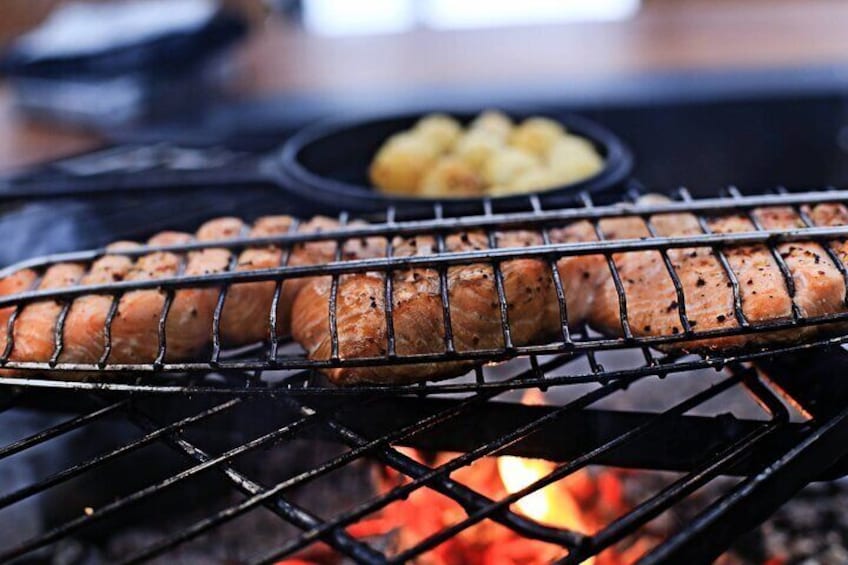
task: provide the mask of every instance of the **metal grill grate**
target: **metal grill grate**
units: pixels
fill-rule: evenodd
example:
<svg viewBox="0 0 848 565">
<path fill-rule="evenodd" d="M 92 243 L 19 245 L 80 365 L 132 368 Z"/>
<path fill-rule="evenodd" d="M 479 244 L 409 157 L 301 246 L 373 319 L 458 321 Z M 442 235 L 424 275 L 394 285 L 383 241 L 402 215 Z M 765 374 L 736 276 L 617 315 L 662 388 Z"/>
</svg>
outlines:
<svg viewBox="0 0 848 565">
<path fill-rule="evenodd" d="M 211 471 L 242 495 L 241 499 L 175 528 L 121 561 L 133 563 L 160 557 L 262 506 L 300 531 L 287 537 L 270 536 L 271 545 L 251 556 L 250 562 L 271 563 L 321 542 L 360 563 L 402 562 L 426 553 L 480 521 L 493 521 L 522 536 L 562 547 L 565 563 L 577 563 L 628 537 L 721 474 L 743 474 L 751 477 L 724 488 L 726 494 L 645 559 L 716 555 L 808 481 L 824 477 L 823 472 L 848 450 L 844 441 L 848 428 L 848 410 L 824 414 L 818 419 L 796 422 L 773 390 L 782 388 L 773 375 L 735 364 L 714 377 L 714 384 L 693 394 L 679 396 L 668 410 L 628 415 L 596 406 L 616 395 L 628 396 L 630 387 L 646 377 L 621 378 L 595 388 L 560 405 L 533 407 L 495 402 L 500 393 L 484 391 L 462 398 L 381 398 L 370 394 L 342 404 L 322 396 L 299 400 L 289 394 L 207 401 L 200 409 L 186 399 L 178 416 L 167 416 L 157 398 L 142 394 L 116 398 L 109 393 L 60 393 L 59 401 L 88 406 L 79 415 L 0 448 L 0 462 L 100 423 L 130 421 L 142 434 L 113 448 L 98 447 L 98 454 L 0 494 L 0 516 L 12 506 L 92 473 L 153 444 L 165 444 L 188 462 L 180 470 L 101 503 L 77 515 L 0 551 L 0 561 L 35 555 L 66 537 L 82 535 L 97 524 L 121 520 L 138 504 L 154 503 L 172 491 L 182 491 Z M 541 524 L 510 509 L 513 502 L 585 467 L 598 464 L 629 465 L 685 470 L 677 478 L 592 535 Z M 420 489 L 430 489 L 454 500 L 468 515 L 397 553 L 373 545 L 371 539 L 353 537 L 348 528 Z M 363 460 L 375 460 L 408 478 L 407 482 L 346 507 L 340 506 L 327 519 L 290 498 L 298 489 Z M 554 459 L 565 460 L 550 473 L 522 489 L 494 501 L 452 477 L 452 473 L 489 455 L 545 456 L 552 449 Z M 242 469 L 241 458 L 262 449 L 262 457 L 277 449 L 284 454 L 297 438 L 330 440 L 347 447 L 317 464 L 268 484 Z M 283 422 L 262 420 L 255 435 L 222 447 L 210 438 L 226 432 L 227 416 L 239 411 L 255 412 L 262 403 L 271 403 L 266 408 L 285 415 Z M 707 417 L 690 415 L 713 400 L 742 389 L 761 405 L 762 417 L 741 420 L 725 415 Z M 430 467 L 396 448 L 401 445 L 463 452 L 451 461 Z M 542 362 L 533 355 L 529 368 L 513 377 L 513 381 L 556 370 L 574 359 L 560 356 Z M 9 398 L 5 408 L 45 404 L 45 390 L 28 399 L 26 391 Z M 494 421 L 502 422 L 474 435 L 462 431 Z M 552 437 L 580 439 L 564 451 Z M 689 445 L 687 450 L 667 450 L 675 444 Z M 215 433 L 197 436 L 204 428 Z M 777 491 L 765 488 L 776 482 Z"/>
<path fill-rule="evenodd" d="M 32 370 L 34 378 L 2 377 L 5 412 L 55 402 L 79 415 L 0 446 L 0 464 L 103 422 L 130 423 L 141 434 L 116 446 L 98 445 L 97 453 L 0 493 L 0 514 L 156 445 L 165 445 L 181 458 L 182 468 L 115 496 L 0 549 L 0 560 L 34 556 L 65 539 L 126 518 L 133 508 L 162 499 L 213 474 L 242 498 L 179 526 L 121 559 L 137 563 L 169 555 L 203 536 L 263 507 L 298 532 L 271 538 L 272 544 L 251 556 L 250 561 L 271 563 L 321 542 L 359 563 L 401 562 L 420 556 L 481 521 L 495 522 L 522 536 L 562 547 L 564 562 L 577 563 L 628 537 L 721 475 L 744 475 L 644 559 L 647 563 L 717 555 L 809 481 L 843 474 L 848 447 L 848 411 L 840 407 L 848 395 L 836 377 L 845 359 L 842 336 L 768 350 L 707 357 L 658 356 L 650 347 L 672 341 L 830 322 L 845 315 L 754 324 L 745 320 L 737 283 L 732 287 L 741 329 L 697 333 L 687 321 L 682 286 L 665 251 L 680 247 L 711 247 L 720 261 L 727 246 L 848 239 L 848 228 L 805 227 L 778 233 L 760 229 L 744 233 L 551 244 L 546 229 L 572 220 L 605 218 L 687 211 L 700 216 L 735 213 L 763 206 L 785 206 L 848 201 L 848 191 L 766 195 L 694 200 L 681 190 L 678 202 L 641 207 L 595 206 L 585 197 L 583 209 L 545 211 L 532 199 L 529 213 L 494 214 L 490 205 L 477 217 L 445 218 L 437 207 L 432 220 L 398 221 L 390 210 L 384 222 L 319 234 L 291 233 L 284 236 L 133 250 L 128 255 L 218 247 L 236 250 L 271 243 L 289 250 L 296 243 L 321 240 L 338 241 L 363 237 L 435 234 L 439 255 L 424 257 L 394 257 L 333 263 L 314 267 L 288 267 L 286 252 L 279 268 L 21 293 L 0 299 L 0 307 L 16 307 L 48 297 L 67 305 L 75 296 L 97 292 L 118 298 L 127 291 L 161 287 L 171 298 L 181 287 L 220 286 L 210 358 L 205 362 L 166 363 L 165 308 L 160 319 L 160 346 L 156 362 L 136 365 L 110 365 L 107 355 L 95 366 L 56 363 L 11 362 L 4 351 L 5 367 Z M 622 284 L 618 284 L 624 338 L 608 338 L 569 329 L 562 282 L 553 274 L 561 315 L 562 339 L 554 344 L 513 346 L 502 282 L 498 284 L 504 349 L 460 354 L 453 345 L 445 270 L 450 266 L 532 256 L 551 262 L 568 255 L 604 253 L 616 278 L 613 252 L 659 249 L 678 294 L 683 335 L 640 338 L 627 331 L 627 306 Z M 387 356 L 373 359 L 312 361 L 292 349 L 282 335 L 237 352 L 222 350 L 217 326 L 229 287 L 236 282 L 271 280 L 278 282 L 269 319 L 272 329 L 283 280 L 292 277 L 403 269 L 412 266 L 435 268 L 441 273 L 446 353 L 436 356 L 398 356 L 390 338 Z M 608 465 L 677 471 L 676 478 L 591 535 L 539 523 L 511 509 L 515 501 L 590 465 Z M 466 513 L 456 523 L 395 552 L 352 534 L 349 527 L 421 489 L 433 490 L 457 503 Z M 430 359 L 513 360 L 498 367 L 480 365 L 468 376 L 445 382 L 386 387 L 326 387 L 312 369 L 329 366 L 415 363 Z M 325 515 L 294 498 L 297 491 L 364 460 L 375 460 L 409 480 Z M 516 493 L 494 500 L 455 479 L 453 472 L 486 457 L 508 454 L 563 461 L 551 473 Z M 257 476 L 242 462 L 246 455 L 287 451 L 298 440 L 324 439 L 345 447 L 338 454 L 271 482 Z M 627 413 L 603 408 L 605 400 L 632 395 L 633 386 L 677 373 L 680 380 L 698 369 L 713 375 L 713 385 L 693 393 L 666 386 L 675 403 L 662 410 Z M 471 228 L 492 231 L 512 227 L 540 229 L 545 245 L 527 248 L 445 253 L 444 235 Z M 502 402 L 514 390 L 591 382 L 588 392 L 543 408 Z M 720 396 L 740 391 L 750 394 L 761 408 L 760 417 L 740 419 L 725 415 L 695 416 Z M 130 371 L 140 378 L 134 382 L 79 382 L 62 378 L 68 371 Z M 212 438 L 234 431 L 225 422 L 233 413 L 275 413 L 275 418 L 252 417 L 255 435 L 238 428 L 237 439 L 223 445 Z M 52 256 L 7 268 L 2 276 L 24 267 L 40 270 L 62 261 L 91 262 L 106 250 Z M 463 453 L 447 463 L 430 465 L 411 458 L 397 446 Z M 824 372 L 807 362 L 807 374 L 782 361 L 808 356 L 829 365 Z M 176 415 L 161 407 L 169 396 L 180 400 Z M 612 364 L 605 356 L 628 351 Z M 58 323 L 56 351 L 61 351 L 61 327 Z M 391 277 L 386 277 L 386 294 L 392 294 Z"/>
</svg>

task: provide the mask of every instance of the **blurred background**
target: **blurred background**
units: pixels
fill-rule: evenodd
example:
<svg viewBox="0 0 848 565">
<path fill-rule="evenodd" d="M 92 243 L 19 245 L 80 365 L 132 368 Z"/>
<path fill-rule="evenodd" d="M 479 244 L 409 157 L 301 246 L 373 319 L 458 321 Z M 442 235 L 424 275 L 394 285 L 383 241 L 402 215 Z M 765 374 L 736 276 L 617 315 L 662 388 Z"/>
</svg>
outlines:
<svg viewBox="0 0 848 565">
<path fill-rule="evenodd" d="M 342 204 L 310 202 L 273 173 L 280 147 L 298 131 L 318 120 L 413 111 L 507 109 L 559 117 L 578 113 L 621 137 L 633 155 L 632 181 L 661 192 L 684 185 L 697 195 L 713 195 L 732 184 L 746 192 L 783 187 L 799 190 L 848 185 L 848 2 L 837 0 L 361 0 L 3 0 L 0 9 L 0 251 L 0 267 L 40 254 L 89 248 L 120 240 L 142 241 L 162 229 L 194 231 L 205 219 L 235 214 L 248 220 L 271 213 L 333 214 Z M 822 552 L 841 547 L 830 535 L 848 541 L 848 520 L 832 532 L 811 519 L 824 496 L 812 498 L 795 524 L 815 530 Z M 807 547 L 798 554 L 811 556 L 810 534 L 802 529 Z M 838 517 L 844 496 L 831 496 Z M 619 199 L 630 181 L 617 186 L 612 198 Z"/>
<path fill-rule="evenodd" d="M 840 92 L 846 79 L 848 5 L 838 0 L 640 0 L 546 0 L 449 2 L 445 0 L 265 0 L 137 0 L 98 2 L 43 0 L 4 0 L 0 31 L 0 170 L 9 170 L 103 145 L 108 140 L 170 139 L 197 143 L 236 137 L 266 149 L 308 120 L 361 110 L 388 111 L 401 106 L 488 105 L 513 102 L 560 105 L 579 110 L 698 98 L 719 100 L 746 95 L 795 95 L 812 90 Z"/>
</svg>

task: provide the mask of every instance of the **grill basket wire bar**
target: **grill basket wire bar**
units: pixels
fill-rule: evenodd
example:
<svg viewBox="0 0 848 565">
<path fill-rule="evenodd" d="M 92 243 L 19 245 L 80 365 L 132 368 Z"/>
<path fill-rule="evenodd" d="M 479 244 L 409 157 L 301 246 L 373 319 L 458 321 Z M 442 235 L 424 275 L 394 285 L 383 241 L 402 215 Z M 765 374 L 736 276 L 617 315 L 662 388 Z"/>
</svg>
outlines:
<svg viewBox="0 0 848 565">
<path fill-rule="evenodd" d="M 625 340 L 631 340 L 633 337 L 629 322 L 627 310 L 627 299 L 620 275 L 613 256 L 609 253 L 605 253 L 604 256 L 613 281 L 618 300 L 620 321 L 622 330 Z M 599 219 L 593 219 L 592 222 L 593 229 L 598 241 L 602 242 L 606 240 L 605 236 L 601 227 Z M 588 193 L 581 193 L 581 199 L 585 208 L 590 209 L 595 207 Z"/>
<path fill-rule="evenodd" d="M 504 278 L 501 264 L 498 260 L 491 263 L 493 270 L 498 301 L 498 306 L 501 328 L 505 352 L 514 350 L 511 333 L 511 328 L 509 320 L 509 308 L 504 286 Z M 498 248 L 497 236 L 492 229 L 487 227 L 485 232 L 489 248 L 494 249 Z M 484 214 L 487 218 L 493 216 L 492 205 L 490 198 L 483 198 Z"/>
<path fill-rule="evenodd" d="M 547 262 L 550 270 L 553 283 L 557 299 L 560 318 L 560 322 L 563 345 L 567 348 L 572 345 L 572 340 L 569 327 L 567 303 L 561 278 L 558 270 L 556 267 L 556 258 L 550 257 Z M 542 212 L 542 205 L 540 200 L 537 195 L 530 195 L 530 201 L 533 212 L 538 214 Z M 543 226 L 539 228 L 544 246 L 548 246 L 552 244 L 548 228 Z"/>
<path fill-rule="evenodd" d="M 164 288 L 166 295 L 165 301 L 158 320 L 158 349 L 156 357 L 153 363 L 154 370 L 161 370 L 167 354 L 167 338 L 166 333 L 167 319 L 175 297 L 175 289 L 171 288 Z M 178 254 L 179 260 L 177 277 L 182 276 L 186 268 L 187 260 L 187 254 Z"/>
<path fill-rule="evenodd" d="M 679 276 L 676 271 L 666 250 L 661 250 L 660 253 L 664 264 L 675 289 L 678 314 L 684 334 L 692 334 L 693 332 L 691 324 L 686 313 L 684 288 Z M 658 237 L 655 229 L 649 217 L 643 219 L 651 237 Z"/>
<path fill-rule="evenodd" d="M 221 352 L 220 322 L 225 302 L 231 287 L 225 284 L 220 290 L 213 313 L 212 322 L 212 342 L 211 363 L 213 367 L 217 366 L 220 358 Z M 226 272 L 232 272 L 236 269 L 239 259 L 239 253 L 232 252 L 226 268 Z M 243 225 L 239 236 L 246 237 L 248 229 L 246 225 Z M 273 338 L 270 343 L 273 344 Z"/>
<path fill-rule="evenodd" d="M 104 350 L 96 365 L 102 370 L 106 367 L 107 362 L 112 350 L 113 342 L 111 332 L 114 320 L 118 312 L 121 297 L 121 293 L 113 296 L 111 304 L 104 323 Z M 213 337 L 215 336 L 213 327 Z"/>
<path fill-rule="evenodd" d="M 733 297 L 733 303 L 734 315 L 737 321 L 742 328 L 749 328 L 750 324 L 743 310 L 740 287 L 738 279 L 724 251 L 719 246 L 711 246 L 712 252 L 719 262 L 727 278 L 730 283 Z M 714 234 L 705 216 L 699 213 L 695 216 L 705 236 Z M 684 187 L 678 188 L 678 195 L 683 202 L 690 203 L 695 202 L 688 190 Z"/>
<path fill-rule="evenodd" d="M 551 251 L 545 245 L 519 249 L 492 249 L 463 253 L 446 253 L 408 258 L 392 257 L 390 250 L 384 259 L 342 262 L 344 245 L 352 236 L 343 229 L 323 234 L 310 234 L 316 241 L 333 233 L 344 234 L 335 236 L 335 260 L 332 264 L 300 268 L 296 274 L 332 274 L 334 283 L 329 303 L 332 349 L 331 360 L 309 360 L 300 355 L 276 356 L 276 342 L 272 340 L 271 350 L 266 350 L 266 358 L 220 360 L 220 312 L 224 301 L 219 299 L 216 309 L 217 319 L 213 329 L 212 359 L 208 362 L 170 363 L 165 361 L 164 346 L 168 345 L 164 333 L 168 310 L 176 289 L 193 285 L 204 286 L 210 284 L 206 277 L 177 277 L 40 291 L 29 291 L 10 297 L 0 297 L 0 305 L 5 301 L 20 310 L 20 306 L 30 301 L 49 296 L 68 305 L 73 297 L 97 291 L 118 297 L 128 289 L 157 288 L 166 291 L 167 297 L 159 321 L 160 349 L 152 363 L 108 364 L 101 359 L 97 364 L 56 363 L 58 355 L 54 355 L 49 362 L 22 362 L 5 360 L 5 367 L 28 370 L 52 369 L 83 371 L 109 370 L 116 371 L 136 370 L 141 372 L 182 371 L 207 371 L 213 369 L 250 369 L 285 368 L 290 369 L 391 364 L 438 361 L 449 357 L 481 361 L 498 360 L 534 353 L 554 353 L 567 349 L 598 350 L 637 346 L 643 347 L 680 341 L 695 336 L 705 338 L 742 334 L 755 331 L 767 331 L 800 325 L 813 325 L 848 318 L 848 312 L 813 318 L 759 322 L 753 326 L 748 323 L 742 311 L 738 280 L 722 249 L 723 245 L 733 245 L 741 242 L 765 244 L 776 254 L 775 243 L 781 240 L 780 235 L 758 229 L 750 233 L 712 234 L 703 213 L 697 217 L 705 232 L 702 237 L 711 237 L 709 245 L 722 264 L 733 289 L 734 311 L 742 327 L 696 332 L 685 332 L 687 326 L 691 327 L 685 315 L 685 300 L 678 300 L 678 309 L 684 328 L 684 335 L 655 336 L 634 338 L 629 330 L 626 308 L 626 297 L 612 253 L 617 250 L 656 250 L 662 253 L 679 298 L 683 296 L 682 285 L 668 257 L 667 249 L 699 244 L 698 236 L 681 239 L 656 237 L 650 222 L 650 207 L 638 208 L 631 204 L 606 209 L 606 215 L 593 213 L 601 208 L 594 206 L 589 196 L 583 195 L 584 208 L 575 209 L 591 219 L 599 241 L 576 244 L 583 246 L 578 250 L 571 248 L 574 244 L 556 244 Z M 385 355 L 372 358 L 340 359 L 336 315 L 339 276 L 344 273 L 355 272 L 365 264 L 370 268 L 392 270 L 407 263 L 397 263 L 394 259 L 414 259 L 413 266 L 437 267 L 440 273 L 441 296 L 449 299 L 445 285 L 447 265 L 486 261 L 491 263 L 495 270 L 500 314 L 505 341 L 502 349 L 456 352 L 452 346 L 452 332 L 447 332 L 445 352 L 431 354 Z M 511 343 L 507 304 L 500 262 L 513 257 L 532 256 L 554 263 L 556 257 L 588 253 L 591 249 L 605 256 L 614 280 L 620 304 L 624 338 L 582 339 L 574 343 L 567 334 L 561 342 L 542 345 L 515 346 Z M 641 240 L 604 240 L 598 218 L 628 216 L 640 216 L 654 236 Z M 744 196 L 735 189 L 732 197 L 713 201 L 713 206 L 725 211 L 729 208 L 751 210 L 750 199 L 762 203 L 764 197 Z M 254 275 L 258 271 L 234 271 L 230 267 L 226 272 L 213 275 L 215 282 L 221 282 L 221 296 L 225 295 L 230 285 L 239 283 L 244 275 Z M 288 276 L 285 271 L 292 243 L 285 246 L 283 266 L 258 278 L 249 277 L 243 280 L 274 280 L 280 288 Z M 484 214 L 477 217 L 485 227 L 490 243 L 495 243 L 496 237 L 492 227 L 497 224 L 492 208 L 489 201 Z M 186 245 L 168 247 L 173 251 L 180 250 L 182 270 L 187 250 L 206 248 L 205 244 L 228 247 L 232 241 L 205 242 L 203 247 L 194 241 Z M 546 224 L 537 222 L 548 213 L 530 199 L 531 212 L 525 221 L 537 220 L 536 227 L 546 234 Z M 803 201 L 818 200 L 834 202 L 833 192 L 805 194 Z M 703 202 L 692 199 L 684 188 L 678 194 L 689 209 L 698 209 Z M 398 230 L 406 222 L 395 222 L 392 214 L 391 220 L 377 226 L 387 233 Z M 431 384 L 415 386 L 421 393 L 433 390 L 449 390 L 450 385 Z M 460 220 L 445 219 L 437 208 L 433 222 L 448 226 Z M 562 314 L 564 314 L 565 299 L 555 273 L 554 280 Z M 797 195 L 777 194 L 770 197 L 794 202 L 798 201 Z M 785 235 L 786 240 L 808 237 L 802 228 L 799 233 Z M 386 302 L 386 321 L 392 321 L 392 300 Z M 111 332 L 107 330 L 104 354 L 111 349 Z M 447 310 L 446 325 L 450 327 L 449 304 L 443 300 L 443 308 Z M 444 249 L 444 228 L 435 231 Z M 593 365 L 593 377 L 604 372 Z M 290 231 L 282 238 L 304 235 Z M 57 335 L 61 336 L 62 321 L 56 324 Z M 347 225 L 347 215 L 340 216 L 340 224 Z M 682 211 L 688 208 L 671 205 L 672 210 Z M 792 279 L 784 276 L 788 289 Z M 392 324 L 388 323 L 389 334 L 393 334 Z M 13 339 L 7 342 L 7 349 L 11 349 Z M 391 286 L 391 277 L 387 276 L 387 287 Z M 725 360 L 718 359 L 711 363 L 720 364 Z M 360 230 L 359 226 L 349 226 L 353 230 Z M 805 227 L 806 231 L 822 227 Z M 269 319 L 275 315 L 275 310 L 269 313 Z M 233 256 L 238 245 L 233 244 Z M 593 246 L 608 246 L 599 250 Z"/>
<path fill-rule="evenodd" d="M 393 319 L 394 294 L 393 289 L 393 271 L 389 270 L 385 273 L 384 280 L 384 293 L 386 333 L 386 338 L 387 342 L 386 353 L 387 358 L 391 359 L 396 356 L 396 342 Z M 389 207 L 386 214 L 386 223 L 390 225 L 395 222 L 395 207 Z M 386 245 L 386 251 L 385 255 L 388 260 L 393 256 L 393 241 L 387 238 Z"/>
<path fill-rule="evenodd" d="M 580 220 L 597 220 L 642 215 L 681 213 L 724 215 L 759 207 L 792 206 L 848 202 L 848 190 L 815 191 L 800 193 L 749 195 L 740 200 L 724 197 L 693 199 L 685 189 L 677 189 L 678 194 L 685 193 L 689 197 L 660 204 L 640 204 L 637 211 L 632 205 L 622 204 L 545 210 L 541 212 L 533 211 L 422 220 L 398 221 L 391 225 L 379 222 L 316 232 L 300 232 L 269 236 L 217 241 L 195 241 L 183 244 L 163 245 L 144 245 L 119 251 L 121 255 L 133 258 L 159 251 L 182 253 L 209 248 L 242 249 L 272 245 L 286 246 L 316 241 L 335 241 L 341 239 L 357 239 L 373 237 L 389 237 L 441 232 L 448 233 L 486 228 L 507 230 L 542 225 L 553 227 Z M 84 251 L 51 254 L 17 263 L 0 270 L 0 279 L 22 268 L 41 268 L 57 262 L 78 262 L 87 263 L 108 254 L 115 254 L 117 250 L 98 248 Z M 844 233 L 824 231 L 813 237 L 838 237 Z M 710 246 L 710 239 L 695 241 L 684 246 Z M 627 251 L 626 247 L 609 251 Z"/>
<path fill-rule="evenodd" d="M 441 300 L 444 330 L 445 354 L 450 357 L 456 353 L 455 345 L 453 335 L 449 287 L 447 272 L 447 266 L 442 265 L 438 267 L 440 296 Z M 446 246 L 445 237 L 442 232 L 435 233 L 437 248 L 437 253 L 442 254 L 446 252 Z M 439 202 L 434 205 L 434 216 L 437 221 L 443 219 L 443 207 Z"/>
<path fill-rule="evenodd" d="M 832 263 L 842 276 L 845 283 L 846 291 L 844 302 L 848 306 L 848 270 L 830 243 L 822 246 Z M 792 208 L 798 215 L 804 225 L 809 228 L 817 227 L 806 211 L 803 206 L 793 205 Z M 783 195 L 788 193 L 785 187 L 777 187 L 777 193 Z"/>
<path fill-rule="evenodd" d="M 691 335 L 693 332 L 686 310 L 685 294 L 682 282 L 670 258 L 666 249 L 661 249 L 660 252 L 664 265 L 675 289 L 677 308 L 678 314 L 684 334 Z M 650 237 L 655 238 L 660 237 L 654 226 L 650 215 L 642 215 L 642 219 L 648 232 Z M 627 196 L 635 204 L 641 193 L 635 188 L 628 191 Z"/>
<path fill-rule="evenodd" d="M 796 287 L 794 279 L 787 264 L 783 256 L 775 246 L 771 245 L 768 248 L 771 255 L 779 269 L 791 303 L 791 311 L 793 319 L 798 320 L 803 316 L 795 298 L 796 292 Z M 745 211 L 745 215 L 757 231 L 767 231 L 753 209 L 749 209 Z M 741 191 L 735 186 L 732 185 L 727 188 L 727 193 L 735 200 L 739 200 L 743 198 Z"/>
<path fill-rule="evenodd" d="M 277 328 L 277 318 L 279 302 L 281 297 L 284 281 L 276 281 L 271 303 L 271 309 L 269 315 L 269 329 L 270 335 L 267 361 L 272 364 L 276 361 L 280 338 Z M 280 267 L 284 268 L 288 266 L 291 256 L 292 246 L 284 246 L 281 251 Z M 288 231 L 290 234 L 296 233 L 300 225 L 300 221 L 294 217 Z"/>
<path fill-rule="evenodd" d="M 338 293 L 340 281 L 340 275 L 336 273 L 332 275 L 332 279 L 328 304 L 329 312 L 329 321 L 331 344 L 331 352 L 330 357 L 332 361 L 339 362 L 339 335 L 337 321 L 337 309 Z M 334 254 L 334 259 L 336 263 L 340 262 L 343 254 L 345 240 L 340 238 L 335 241 L 336 248 Z M 339 224 L 342 226 L 347 225 L 348 215 L 345 211 L 339 214 Z"/>
</svg>

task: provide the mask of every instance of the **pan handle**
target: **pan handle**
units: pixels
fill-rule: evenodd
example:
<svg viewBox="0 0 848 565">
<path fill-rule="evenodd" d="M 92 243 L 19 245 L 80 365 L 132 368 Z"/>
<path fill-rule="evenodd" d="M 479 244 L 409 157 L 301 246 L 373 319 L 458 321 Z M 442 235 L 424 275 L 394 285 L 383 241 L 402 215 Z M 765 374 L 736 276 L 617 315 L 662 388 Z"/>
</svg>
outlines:
<svg viewBox="0 0 848 565">
<path fill-rule="evenodd" d="M 188 148 L 165 143 L 147 145 L 117 145 L 61 159 L 12 176 L 0 177 L 0 201 L 23 199 L 31 200 L 74 196 L 113 195 L 120 193 L 156 191 L 160 190 L 180 191 L 229 186 L 236 188 L 248 186 L 277 184 L 275 178 L 268 173 L 261 156 L 220 147 Z"/>
</svg>

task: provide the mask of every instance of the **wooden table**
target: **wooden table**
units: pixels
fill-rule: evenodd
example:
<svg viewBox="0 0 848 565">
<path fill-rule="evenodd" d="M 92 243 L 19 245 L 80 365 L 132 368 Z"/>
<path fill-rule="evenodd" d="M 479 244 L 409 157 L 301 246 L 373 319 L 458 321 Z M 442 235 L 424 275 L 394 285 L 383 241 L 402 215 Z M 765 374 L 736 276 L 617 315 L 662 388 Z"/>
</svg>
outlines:
<svg viewBox="0 0 848 565">
<path fill-rule="evenodd" d="M 325 38 L 312 36 L 272 18 L 232 53 L 236 71 L 231 87 L 238 96 L 249 97 L 284 92 L 311 92 L 450 85 L 541 84 L 555 77 L 559 82 L 568 77 L 594 77 L 662 71 L 771 69 L 848 64 L 848 3 L 843 0 L 701 0 L 647 5 L 633 20 L 622 22 L 575 24 L 460 31 L 418 30 L 410 33 L 372 37 Z M 0 85 L 0 170 L 6 170 L 98 146 L 100 139 L 88 133 L 63 131 L 49 125 L 33 123 L 14 113 L 10 91 Z"/>
</svg>

